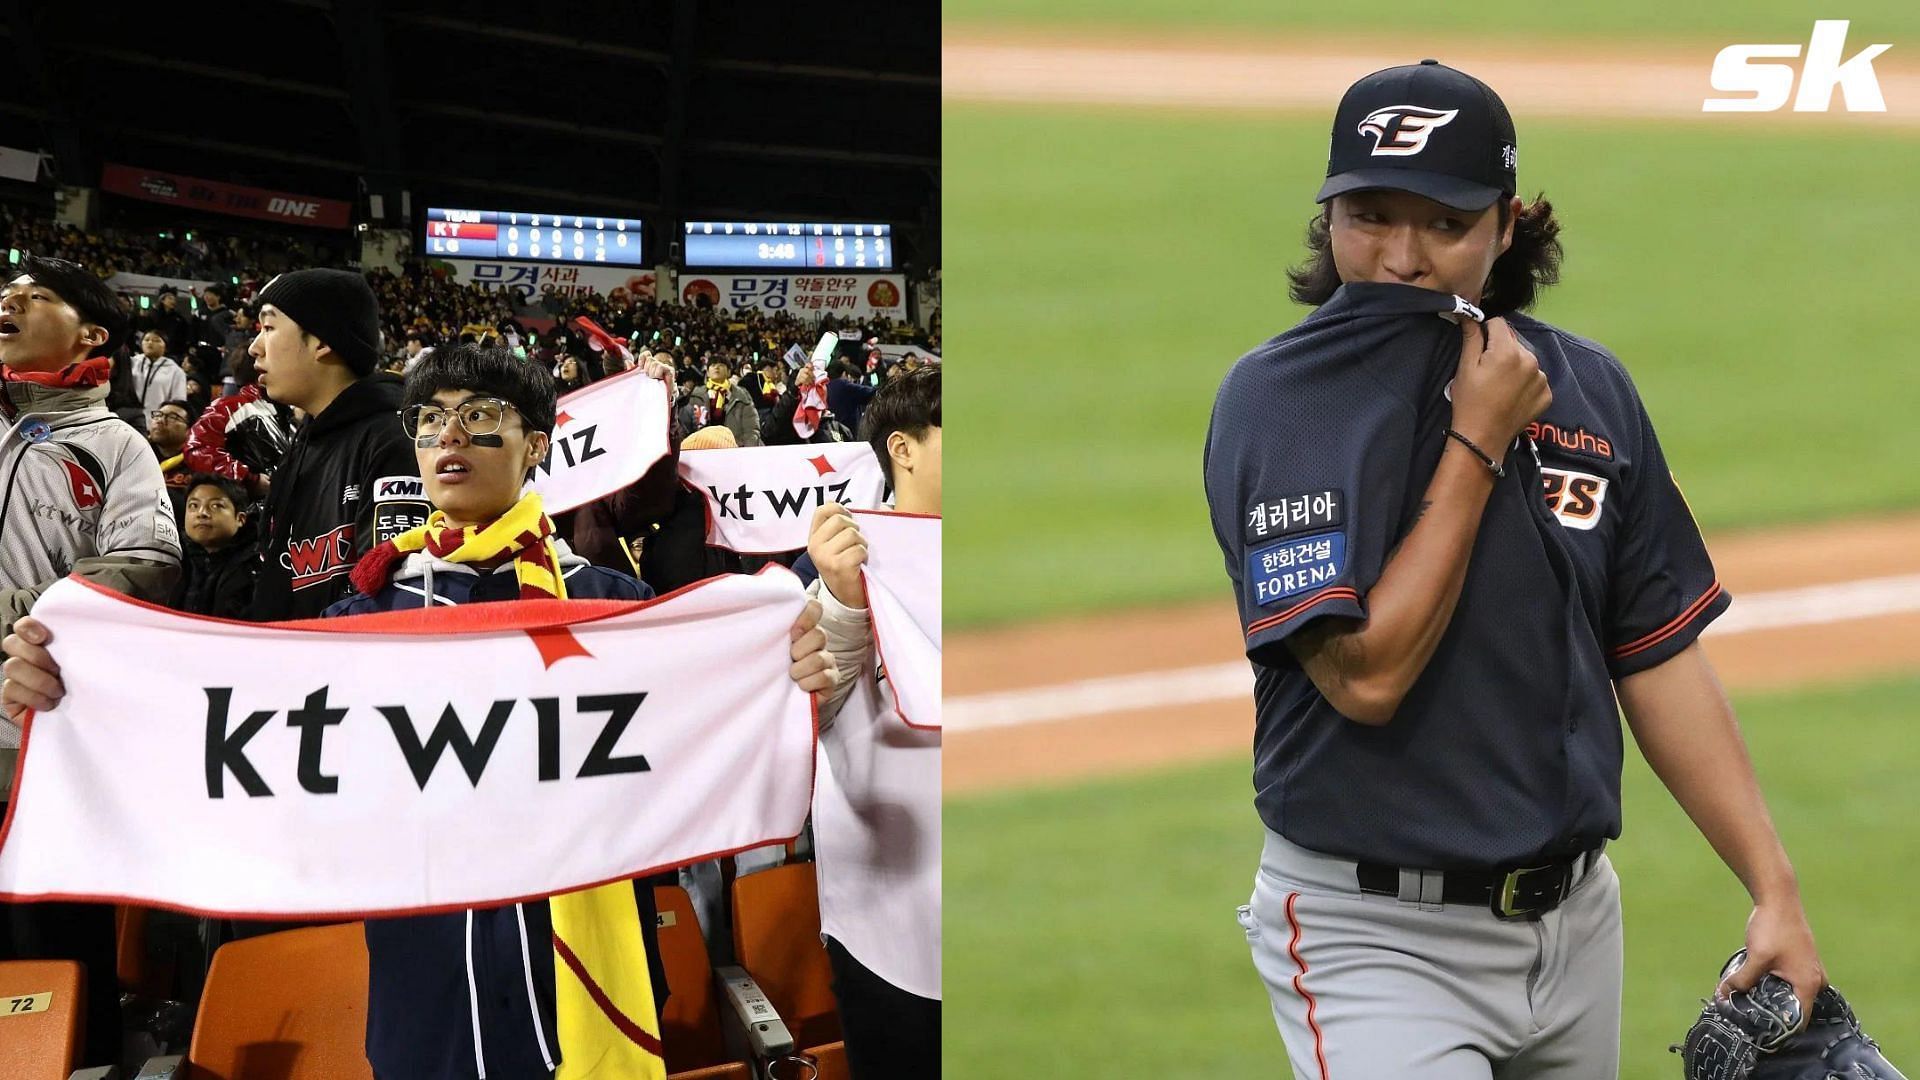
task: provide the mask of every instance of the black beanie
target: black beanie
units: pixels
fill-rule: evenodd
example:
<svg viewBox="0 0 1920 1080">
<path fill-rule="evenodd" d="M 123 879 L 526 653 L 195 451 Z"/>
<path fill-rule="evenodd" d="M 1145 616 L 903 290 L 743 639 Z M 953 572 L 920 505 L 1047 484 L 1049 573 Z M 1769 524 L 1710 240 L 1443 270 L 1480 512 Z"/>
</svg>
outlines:
<svg viewBox="0 0 1920 1080">
<path fill-rule="evenodd" d="M 332 269 L 308 269 L 279 274 L 264 287 L 257 298 L 258 305 L 272 305 L 335 352 L 359 378 L 369 375 L 377 368 L 381 353 L 378 303 L 364 276 L 357 272 Z"/>
</svg>

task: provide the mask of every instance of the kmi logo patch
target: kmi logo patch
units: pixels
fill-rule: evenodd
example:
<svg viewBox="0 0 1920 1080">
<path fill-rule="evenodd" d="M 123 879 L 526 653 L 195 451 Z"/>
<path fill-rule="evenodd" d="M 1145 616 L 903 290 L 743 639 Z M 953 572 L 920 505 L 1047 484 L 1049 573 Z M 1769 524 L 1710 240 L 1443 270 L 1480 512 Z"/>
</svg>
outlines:
<svg viewBox="0 0 1920 1080">
<path fill-rule="evenodd" d="M 1345 564 L 1345 540 L 1343 532 L 1335 531 L 1292 538 L 1248 552 L 1247 579 L 1253 591 L 1256 603 L 1264 606 L 1284 598 L 1329 584 L 1339 576 Z"/>
<path fill-rule="evenodd" d="M 1594 529 L 1600 521 L 1609 482 L 1606 478 L 1588 473 L 1543 467 L 1542 474 L 1547 504 L 1560 522 L 1568 528 L 1586 531 Z"/>
<path fill-rule="evenodd" d="M 399 500 L 420 501 L 425 499 L 424 482 L 417 477 L 396 476 L 383 478 L 376 481 L 374 487 L 374 498 L 376 503 Z"/>
</svg>

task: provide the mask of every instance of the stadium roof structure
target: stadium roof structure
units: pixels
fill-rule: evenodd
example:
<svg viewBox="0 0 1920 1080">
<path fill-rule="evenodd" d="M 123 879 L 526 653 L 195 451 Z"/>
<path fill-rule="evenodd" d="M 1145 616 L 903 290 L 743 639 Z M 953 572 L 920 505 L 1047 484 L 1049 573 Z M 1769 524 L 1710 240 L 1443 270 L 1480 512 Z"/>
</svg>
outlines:
<svg viewBox="0 0 1920 1080">
<path fill-rule="evenodd" d="M 265 0 L 250 4 L 41 4 L 4 0 L 0 52 L 11 57 L 10 93 L 0 96 L 0 143 L 49 151 L 52 174 L 64 185 L 94 186 L 108 161 L 294 193 L 353 200 L 381 192 L 391 208 L 407 190 L 416 222 L 428 204 L 551 212 L 623 214 L 650 220 L 891 221 L 909 263 L 937 263 L 940 158 L 939 7 L 935 2 L 782 5 L 692 0 L 574 0 L 561 4 L 426 0 Z"/>
</svg>

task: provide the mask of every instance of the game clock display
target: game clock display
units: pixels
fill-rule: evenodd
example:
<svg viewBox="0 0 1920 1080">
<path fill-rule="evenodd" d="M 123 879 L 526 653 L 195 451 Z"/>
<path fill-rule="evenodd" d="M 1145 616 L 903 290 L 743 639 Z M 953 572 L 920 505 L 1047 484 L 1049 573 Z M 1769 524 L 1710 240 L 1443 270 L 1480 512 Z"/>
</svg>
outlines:
<svg viewBox="0 0 1920 1080">
<path fill-rule="evenodd" d="M 644 266 L 641 220 L 602 216 L 539 214 L 523 212 L 428 208 L 424 249 L 428 255 L 488 260 L 516 260 Z"/>
<path fill-rule="evenodd" d="M 683 256 L 686 267 L 887 270 L 893 269 L 893 237 L 890 225 L 862 223 L 687 222 L 684 227 Z"/>
</svg>

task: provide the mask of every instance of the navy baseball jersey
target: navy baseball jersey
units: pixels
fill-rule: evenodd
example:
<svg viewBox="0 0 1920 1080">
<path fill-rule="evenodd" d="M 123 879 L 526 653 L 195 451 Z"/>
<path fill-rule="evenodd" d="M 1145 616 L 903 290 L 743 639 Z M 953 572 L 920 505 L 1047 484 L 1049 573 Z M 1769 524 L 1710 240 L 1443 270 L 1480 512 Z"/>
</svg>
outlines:
<svg viewBox="0 0 1920 1080">
<path fill-rule="evenodd" d="M 1365 618 L 1367 595 L 1413 522 L 1444 448 L 1452 410 L 1445 392 L 1459 360 L 1460 330 L 1449 318 L 1478 318 L 1477 310 L 1448 294 L 1395 284 L 1347 284 L 1303 322 L 1238 360 L 1220 386 L 1206 445 L 1205 478 L 1214 529 L 1237 595 L 1247 651 L 1256 673 L 1255 802 L 1266 825 L 1300 846 L 1359 860 L 1436 869 L 1522 865 L 1587 849 L 1619 834 L 1622 737 L 1611 680 L 1656 665 L 1686 647 L 1729 603 L 1625 369 L 1600 346 L 1523 315 L 1508 318 L 1548 377 L 1555 398 L 1546 415 L 1511 447 L 1492 448 L 1507 468 L 1486 502 L 1456 611 L 1431 660 L 1386 726 L 1366 726 L 1340 716 L 1295 661 L 1284 640 L 1317 618 Z"/>
</svg>

